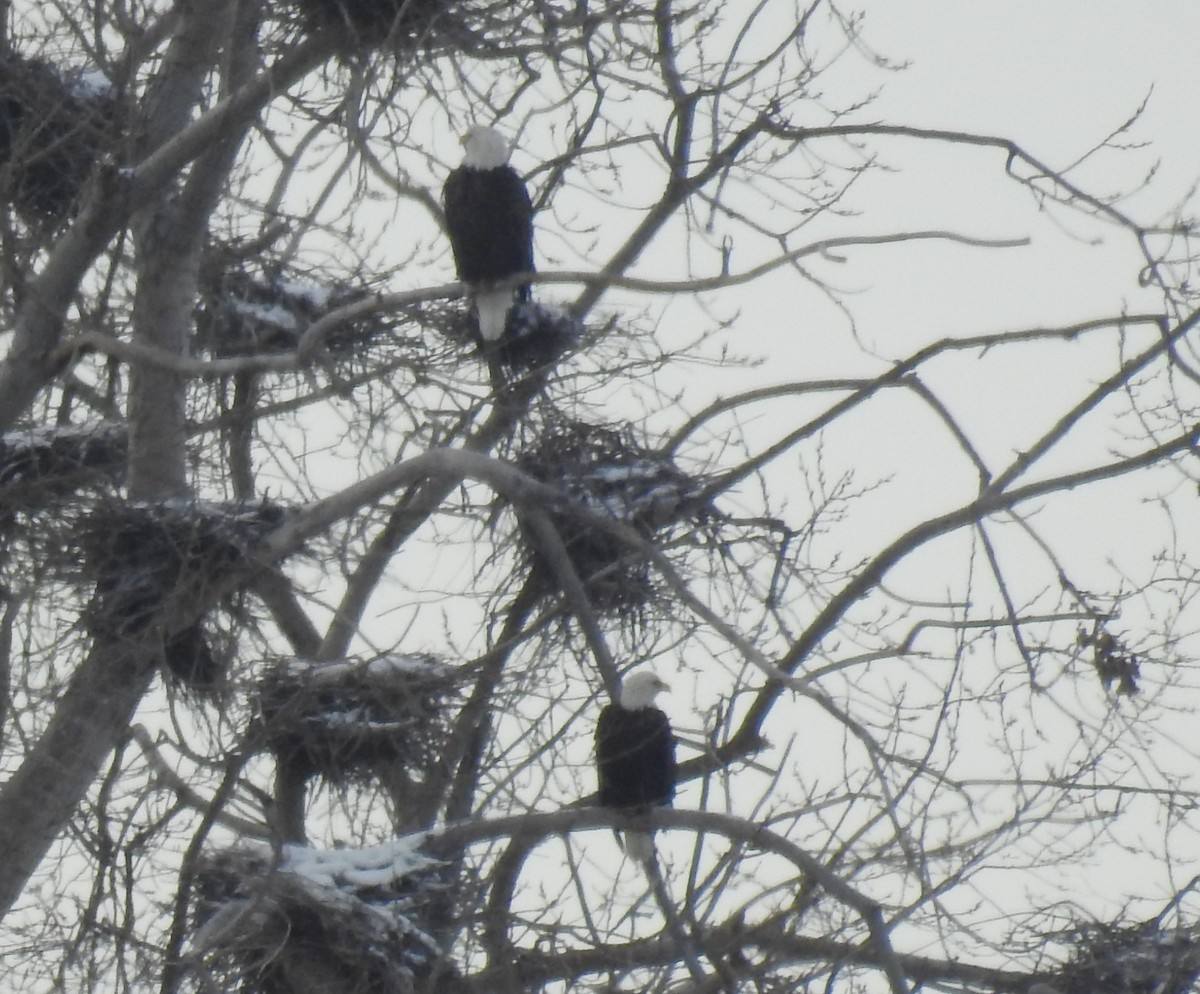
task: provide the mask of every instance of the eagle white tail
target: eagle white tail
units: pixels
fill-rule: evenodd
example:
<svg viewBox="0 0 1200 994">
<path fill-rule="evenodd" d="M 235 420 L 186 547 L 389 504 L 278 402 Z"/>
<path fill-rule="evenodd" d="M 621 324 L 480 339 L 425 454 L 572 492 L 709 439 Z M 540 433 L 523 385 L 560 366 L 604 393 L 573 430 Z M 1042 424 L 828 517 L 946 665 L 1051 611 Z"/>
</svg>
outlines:
<svg viewBox="0 0 1200 994">
<path fill-rule="evenodd" d="M 647 831 L 627 831 L 624 835 L 623 843 L 626 853 L 634 860 L 643 865 L 652 862 L 655 856 L 654 833 Z"/>
<path fill-rule="evenodd" d="M 505 329 L 507 314 L 513 302 L 513 292 L 510 288 L 501 290 L 481 290 L 476 292 L 474 298 L 481 335 L 485 342 L 494 342 L 502 336 Z"/>
</svg>

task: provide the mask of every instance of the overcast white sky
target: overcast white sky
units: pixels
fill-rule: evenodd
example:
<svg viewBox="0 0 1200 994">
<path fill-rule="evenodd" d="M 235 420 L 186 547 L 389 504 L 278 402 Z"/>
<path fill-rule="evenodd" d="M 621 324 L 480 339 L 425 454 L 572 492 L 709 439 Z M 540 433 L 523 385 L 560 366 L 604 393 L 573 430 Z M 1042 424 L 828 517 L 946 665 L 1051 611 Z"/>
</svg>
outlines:
<svg viewBox="0 0 1200 994">
<path fill-rule="evenodd" d="M 878 93 L 856 119 L 1010 137 L 1052 168 L 1065 168 L 1100 143 L 1148 101 L 1144 113 L 1121 141 L 1145 147 L 1100 151 L 1071 177 L 1097 195 L 1130 193 L 1121 206 L 1145 224 L 1168 220 L 1200 176 L 1200 102 L 1196 98 L 1193 47 L 1200 34 L 1200 3 L 1043 2 L 1032 0 L 998 3 L 951 0 L 866 0 L 852 5 L 866 14 L 862 34 L 870 49 L 904 70 L 873 69 L 864 58 L 843 57 L 821 82 L 832 104 Z M 877 170 L 855 189 L 850 201 L 860 216 L 823 225 L 820 235 L 940 228 L 980 237 L 1029 237 L 1028 248 L 988 250 L 934 243 L 848 250 L 843 261 L 814 260 L 810 271 L 836 287 L 855 320 L 858 340 L 884 360 L 898 359 L 936 338 L 1075 322 L 1129 311 L 1161 312 L 1161 295 L 1137 286 L 1143 260 L 1130 234 L 1081 216 L 1039 213 L 1028 191 L 1005 175 L 1003 152 L 898 139 L 869 140 L 891 172 Z M 929 374 L 932 383 L 968 426 L 987 457 L 999 466 L 1026 440 L 1013 430 L 1013 417 L 1079 397 L 1091 381 L 1112 371 L 1112 340 L 1099 352 L 1041 349 L 1034 354 L 968 356 Z M 780 273 L 739 296 L 730 342 L 737 351 L 769 357 L 765 367 L 744 372 L 723 369 L 723 391 L 744 379 L 756 383 L 882 372 L 859 348 L 845 316 L 814 291 L 805 296 L 791 273 Z M 916 488 L 934 478 L 948 483 L 944 437 L 910 420 L 911 405 L 882 427 L 878 448 L 912 464 L 928 441 L 929 472 L 912 475 Z M 1144 558 L 1147 538 L 1132 520 L 1094 555 L 1108 555 L 1127 538 Z M 864 438 L 843 449 L 861 466 Z M 728 296 L 717 300 L 716 313 L 732 312 Z M 1029 439 L 1048 426 L 1039 418 L 1030 424 Z M 962 485 L 976 485 L 964 459 Z M 792 120 L 803 124 L 804 108 L 793 108 Z M 1081 538 L 1095 529 L 1091 521 L 1080 524 Z"/>
<path fill-rule="evenodd" d="M 1155 135 L 1189 132 L 1194 138 L 1200 119 L 1195 100 L 1192 45 L 1200 26 L 1200 7 L 1188 0 L 1173 0 L 1135 5 L 1112 0 L 1065 0 L 1057 3 L 1023 0 L 963 4 L 950 0 L 859 0 L 854 6 L 866 13 L 865 33 L 884 55 L 912 65 L 884 94 L 880 106 L 913 108 L 913 100 L 928 100 L 929 121 L 949 126 L 993 128 L 1020 140 L 1041 143 L 1048 153 L 1071 154 L 1076 135 L 1099 137 L 1116 115 L 1128 114 L 1153 87 L 1156 96 L 1145 121 Z"/>
<path fill-rule="evenodd" d="M 908 65 L 904 71 L 877 75 L 883 83 L 873 109 L 879 120 L 1008 136 L 1056 169 L 1074 161 L 1132 115 L 1144 99 L 1149 103 L 1128 138 L 1148 145 L 1125 153 L 1103 152 L 1077 176 L 1098 193 L 1133 192 L 1156 163 L 1159 171 L 1149 189 L 1135 195 L 1125 206 L 1147 222 L 1168 215 L 1200 176 L 1200 112 L 1194 68 L 1194 40 L 1200 36 L 1200 4 L 1178 1 L 1131 5 L 1113 0 L 1052 2 L 959 3 L 954 0 L 872 0 L 854 5 L 865 12 L 864 36 L 888 59 Z M 1098 309 L 1126 289 L 1112 285 L 1097 253 L 1089 253 L 1091 264 L 1064 296 L 1061 278 L 1036 308 L 1045 320 L 1044 303 L 1055 303 L 1065 312 L 1077 302 Z M 927 198 L 973 196 L 983 207 L 995 203 L 997 223 L 1008 221 L 1001 191 L 980 189 L 977 175 L 963 178 L 961 168 L 935 172 L 924 192 Z M 908 175 L 929 171 L 928 146 L 906 150 L 898 145 L 889 152 L 923 164 Z M 1135 273 L 1138 261 L 1126 239 L 1114 239 L 1114 251 L 1127 254 Z M 862 73 L 861 63 L 845 62 L 846 69 Z"/>
</svg>

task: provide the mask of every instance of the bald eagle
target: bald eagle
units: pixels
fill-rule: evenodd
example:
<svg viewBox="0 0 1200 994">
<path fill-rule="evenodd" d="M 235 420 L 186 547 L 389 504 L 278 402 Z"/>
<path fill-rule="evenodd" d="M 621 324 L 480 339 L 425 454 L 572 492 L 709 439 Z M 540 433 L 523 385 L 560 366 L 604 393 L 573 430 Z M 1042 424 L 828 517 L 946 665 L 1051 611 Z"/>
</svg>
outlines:
<svg viewBox="0 0 1200 994">
<path fill-rule="evenodd" d="M 670 688 L 653 672 L 639 671 L 625 679 L 616 703 L 610 704 L 601 711 L 595 731 L 595 745 L 599 784 L 599 804 L 608 808 L 635 813 L 656 806 L 669 806 L 673 802 L 676 771 L 674 738 L 667 716 L 653 704 L 656 695 Z M 652 832 L 626 832 L 624 844 L 631 856 L 643 864 L 652 858 L 654 852 Z"/>
<path fill-rule="evenodd" d="M 527 283 L 515 288 L 497 288 L 490 284 L 533 270 L 532 233 L 532 203 L 523 181 L 508 163 L 510 148 L 506 138 L 493 128 L 477 125 L 470 128 L 462 139 L 465 151 L 463 163 L 449 174 L 442 190 L 446 224 L 460 281 L 468 285 L 478 317 L 480 332 L 486 343 L 499 339 L 504 332 L 508 311 L 515 299 L 528 302 L 531 291 Z"/>
</svg>

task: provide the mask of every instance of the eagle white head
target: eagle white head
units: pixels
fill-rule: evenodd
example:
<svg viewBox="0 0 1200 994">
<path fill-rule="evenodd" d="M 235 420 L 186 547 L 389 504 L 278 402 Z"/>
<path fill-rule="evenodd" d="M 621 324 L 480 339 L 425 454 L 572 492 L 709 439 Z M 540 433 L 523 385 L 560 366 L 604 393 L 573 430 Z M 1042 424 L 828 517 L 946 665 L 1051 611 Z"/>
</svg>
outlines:
<svg viewBox="0 0 1200 994">
<path fill-rule="evenodd" d="M 511 150 L 508 140 L 496 129 L 483 125 L 472 125 L 462 137 L 461 141 L 465 150 L 463 164 L 469 168 L 478 169 L 494 169 L 502 167 L 508 163 Z"/>
<path fill-rule="evenodd" d="M 624 709 L 633 710 L 651 707 L 657 694 L 670 689 L 667 683 L 651 671 L 643 670 L 632 674 L 623 681 L 619 696 L 619 703 Z"/>
</svg>

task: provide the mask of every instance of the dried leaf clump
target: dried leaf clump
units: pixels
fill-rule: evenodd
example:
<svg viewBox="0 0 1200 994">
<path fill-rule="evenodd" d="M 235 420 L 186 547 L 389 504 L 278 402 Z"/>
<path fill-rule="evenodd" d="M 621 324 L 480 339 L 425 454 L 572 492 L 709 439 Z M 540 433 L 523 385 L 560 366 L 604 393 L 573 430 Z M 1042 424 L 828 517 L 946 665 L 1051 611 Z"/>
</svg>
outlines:
<svg viewBox="0 0 1200 994">
<path fill-rule="evenodd" d="M 1097 625 L 1093 631 L 1080 630 L 1077 639 L 1078 645 L 1093 648 L 1092 663 L 1103 687 L 1108 691 L 1115 682 L 1117 695 L 1130 697 L 1139 694 L 1140 663 L 1137 654 L 1129 651 L 1121 640 Z"/>
</svg>

